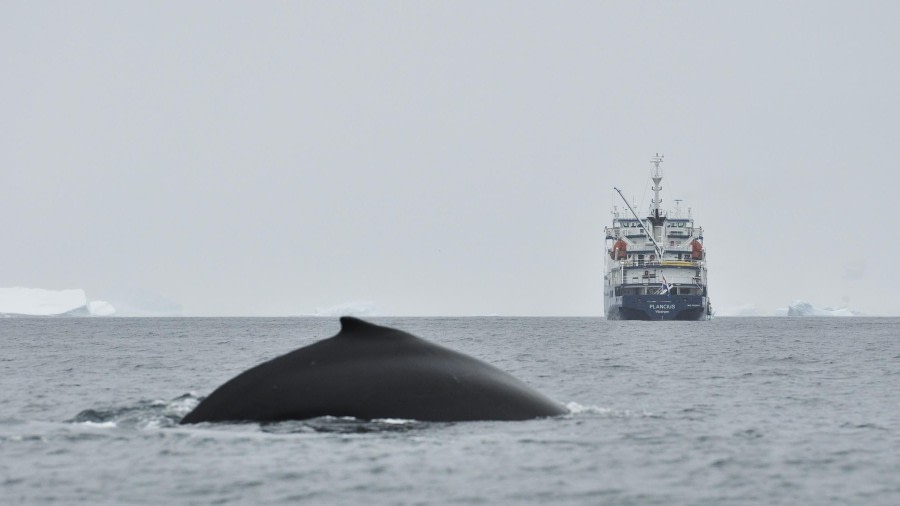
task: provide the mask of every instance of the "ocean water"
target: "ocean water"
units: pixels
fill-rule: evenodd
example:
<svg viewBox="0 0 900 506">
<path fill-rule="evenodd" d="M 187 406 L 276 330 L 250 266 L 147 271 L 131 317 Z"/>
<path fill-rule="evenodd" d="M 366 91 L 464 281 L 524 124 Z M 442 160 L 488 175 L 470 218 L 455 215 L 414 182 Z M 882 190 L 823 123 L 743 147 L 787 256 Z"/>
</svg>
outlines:
<svg viewBox="0 0 900 506">
<path fill-rule="evenodd" d="M 253 365 L 338 332 L 338 319 L 308 318 L 0 319 L 0 504 L 667 504 L 845 504 L 900 505 L 900 318 L 721 318 L 706 322 L 614 322 L 590 318 L 374 318 L 494 364 L 570 408 L 568 416 L 520 422 L 427 423 L 395 420 L 373 421 L 328 418 L 275 424 L 204 424 L 178 427 L 177 421 L 217 386 Z"/>
</svg>

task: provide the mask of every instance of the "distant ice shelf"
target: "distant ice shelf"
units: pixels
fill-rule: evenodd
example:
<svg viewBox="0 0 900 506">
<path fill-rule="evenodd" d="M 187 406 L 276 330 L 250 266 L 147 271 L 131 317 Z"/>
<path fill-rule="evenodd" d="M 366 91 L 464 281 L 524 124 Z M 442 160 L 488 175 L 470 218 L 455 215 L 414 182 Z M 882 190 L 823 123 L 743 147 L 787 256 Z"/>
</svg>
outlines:
<svg viewBox="0 0 900 506">
<path fill-rule="evenodd" d="M 789 306 L 775 309 L 774 314 L 768 311 L 760 310 L 755 304 L 747 304 L 736 306 L 732 306 L 716 310 L 715 315 L 718 317 L 751 317 L 776 316 L 783 317 L 787 316 L 796 317 L 837 317 L 866 316 L 866 314 L 861 312 L 844 308 L 819 308 L 807 301 L 798 299 L 791 302 Z"/>
<path fill-rule="evenodd" d="M 794 317 L 806 317 L 810 316 L 817 317 L 838 317 L 863 316 L 863 314 L 846 308 L 825 308 L 823 309 L 813 306 L 810 302 L 802 300 L 794 300 L 787 308 L 778 311 L 779 314 Z"/>
<path fill-rule="evenodd" d="M 111 316 L 115 314 L 115 308 L 109 303 L 105 301 L 89 301 L 84 290 L 78 289 L 50 290 L 36 288 L 10 287 L 0 289 L 0 316 L 5 317 L 26 316 Z"/>
</svg>

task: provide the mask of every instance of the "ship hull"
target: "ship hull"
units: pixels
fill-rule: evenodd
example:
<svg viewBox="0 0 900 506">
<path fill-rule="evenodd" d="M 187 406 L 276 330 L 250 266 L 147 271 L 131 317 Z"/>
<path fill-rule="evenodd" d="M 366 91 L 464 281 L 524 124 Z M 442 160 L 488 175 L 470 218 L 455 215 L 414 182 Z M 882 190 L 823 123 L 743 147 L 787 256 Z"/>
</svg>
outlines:
<svg viewBox="0 0 900 506">
<path fill-rule="evenodd" d="M 707 297 L 696 295 L 625 295 L 607 301 L 606 310 L 606 317 L 610 320 L 685 320 L 694 321 L 707 319 L 709 307 Z"/>
</svg>

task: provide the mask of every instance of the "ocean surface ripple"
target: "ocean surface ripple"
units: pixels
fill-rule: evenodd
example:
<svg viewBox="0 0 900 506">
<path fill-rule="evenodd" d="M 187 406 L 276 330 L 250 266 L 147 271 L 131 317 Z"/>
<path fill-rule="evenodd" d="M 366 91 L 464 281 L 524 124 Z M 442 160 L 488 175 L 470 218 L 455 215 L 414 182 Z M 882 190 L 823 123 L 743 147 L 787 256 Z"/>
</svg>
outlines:
<svg viewBox="0 0 900 506">
<path fill-rule="evenodd" d="M 165 503 L 284 504 L 302 502 L 334 504 L 801 504 L 900 505 L 900 318 L 721 318 L 706 322 L 610 322 L 595 318 L 481 318 L 374 318 L 377 323 L 395 326 L 481 359 L 510 373 L 568 407 L 569 415 L 521 422 L 432 423 L 390 419 L 369 421 L 331 417 L 267 424 L 203 424 L 179 427 L 178 421 L 217 386 L 255 364 L 337 333 L 337 318 L 219 318 L 1 319 L 0 330 L 0 502 L 11 504 L 161 504 Z"/>
</svg>

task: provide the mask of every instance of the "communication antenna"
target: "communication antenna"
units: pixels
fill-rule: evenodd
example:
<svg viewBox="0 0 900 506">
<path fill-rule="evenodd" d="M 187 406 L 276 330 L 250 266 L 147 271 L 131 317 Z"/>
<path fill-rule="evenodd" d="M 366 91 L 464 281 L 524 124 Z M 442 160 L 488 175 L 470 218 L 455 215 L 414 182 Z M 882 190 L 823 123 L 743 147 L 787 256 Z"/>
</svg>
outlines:
<svg viewBox="0 0 900 506">
<path fill-rule="evenodd" d="M 676 218 L 680 218 L 681 217 L 680 212 L 680 203 L 684 200 L 682 199 L 674 199 L 675 205 L 675 214 Z"/>
<path fill-rule="evenodd" d="M 653 214 L 657 219 L 659 216 L 659 206 L 662 202 L 660 195 L 660 191 L 662 188 L 660 184 L 663 177 L 659 167 L 663 160 L 664 156 L 657 153 L 651 160 L 651 162 L 655 167 L 652 179 L 654 183 L 653 189 L 654 191 L 654 198 L 652 204 L 652 210 Z"/>
</svg>

